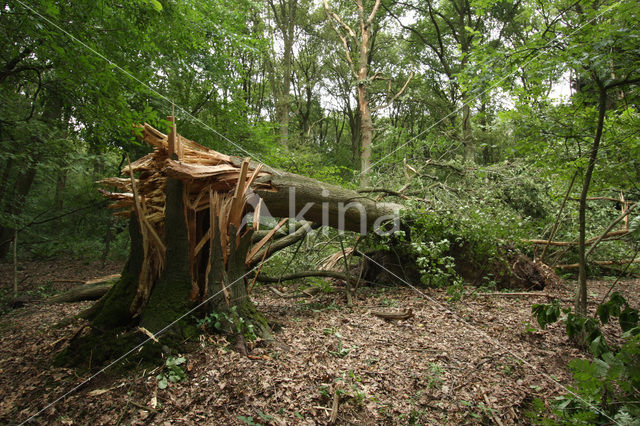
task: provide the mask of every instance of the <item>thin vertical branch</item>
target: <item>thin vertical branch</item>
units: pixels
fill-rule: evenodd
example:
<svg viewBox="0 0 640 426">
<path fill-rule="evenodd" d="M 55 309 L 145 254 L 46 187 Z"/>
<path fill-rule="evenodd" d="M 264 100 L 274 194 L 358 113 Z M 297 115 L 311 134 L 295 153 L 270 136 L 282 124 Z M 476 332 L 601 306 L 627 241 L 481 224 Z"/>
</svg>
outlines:
<svg viewBox="0 0 640 426">
<path fill-rule="evenodd" d="M 607 89 L 597 80 L 599 88 L 598 118 L 596 131 L 590 154 L 589 161 L 586 171 L 580 198 L 579 217 L 579 276 L 574 309 L 576 313 L 583 315 L 587 315 L 587 269 L 585 252 L 586 246 L 585 242 L 586 226 L 586 201 L 592 175 L 597 158 L 600 142 L 602 137 L 607 106 Z"/>
<path fill-rule="evenodd" d="M 17 256 L 18 234 L 17 225 L 14 230 L 13 247 L 13 263 L 14 269 L 13 274 L 14 272 L 13 295 L 16 299 L 18 295 L 18 278 L 17 274 L 18 270 L 17 265 Z"/>
<path fill-rule="evenodd" d="M 557 214 L 555 222 L 548 240 L 544 248 L 540 257 L 541 261 L 545 261 L 544 260 L 545 255 L 550 243 L 554 238 L 558 228 L 562 212 L 565 206 L 576 178 L 579 171 L 580 170 L 576 170 L 572 178 L 560 208 Z"/>
<path fill-rule="evenodd" d="M 349 266 L 346 253 L 343 242 L 342 235 L 339 239 L 342 252 L 345 265 L 346 283 L 347 306 L 350 307 L 354 304 L 352 302 L 351 287 L 351 279 L 350 275 Z"/>
</svg>

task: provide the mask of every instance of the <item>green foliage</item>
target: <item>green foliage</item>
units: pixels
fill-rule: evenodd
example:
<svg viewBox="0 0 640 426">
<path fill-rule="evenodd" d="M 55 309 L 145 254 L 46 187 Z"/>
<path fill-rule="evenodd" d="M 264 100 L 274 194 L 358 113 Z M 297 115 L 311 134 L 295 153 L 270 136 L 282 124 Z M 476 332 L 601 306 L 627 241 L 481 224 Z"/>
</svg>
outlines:
<svg viewBox="0 0 640 426">
<path fill-rule="evenodd" d="M 417 256 L 416 263 L 420 270 L 422 282 L 428 286 L 441 287 L 446 287 L 459 279 L 455 270 L 455 259 L 449 255 L 450 251 L 450 242 L 446 238 L 437 242 L 431 241 L 423 242 L 423 241 L 411 243 L 411 247 L 413 251 Z"/>
<path fill-rule="evenodd" d="M 341 337 L 340 339 L 339 337 L 337 345 L 337 349 L 335 351 L 329 350 L 329 353 L 333 356 L 340 358 L 343 358 L 347 356 L 352 350 L 352 349 L 356 348 L 355 346 L 351 348 L 347 348 L 343 346 Z M 337 333 L 336 336 L 338 336 Z"/>
<path fill-rule="evenodd" d="M 624 336 L 626 342 L 616 353 L 604 352 L 601 357 L 592 361 L 581 359 L 570 361 L 569 366 L 573 374 L 575 385 L 572 389 L 575 395 L 569 394 L 558 398 L 553 406 L 553 412 L 563 423 L 578 424 L 576 423 L 609 424 L 612 420 L 618 424 L 636 424 L 640 419 L 640 353 L 640 335 L 636 327 L 637 332 L 627 332 Z"/>
<path fill-rule="evenodd" d="M 224 311 L 218 312 L 214 311 L 209 313 L 202 319 L 197 319 L 197 324 L 199 328 L 204 329 L 208 328 L 220 332 L 229 332 L 241 334 L 249 341 L 255 341 L 258 337 L 256 334 L 254 325 L 249 321 L 238 314 L 238 310 L 237 306 L 232 306 L 228 312 Z"/>
<path fill-rule="evenodd" d="M 598 307 L 597 314 L 602 325 L 607 324 L 612 317 L 618 317 L 625 342 L 621 348 L 613 348 L 608 345 L 596 320 L 565 311 L 566 330 L 569 337 L 586 342 L 590 351 L 595 357 L 592 361 L 581 359 L 572 360 L 569 364 L 575 383 L 571 393 L 557 398 L 552 407 L 553 414 L 564 424 L 608 424 L 612 419 L 618 424 L 633 424 L 640 420 L 640 335 L 637 310 L 631 308 L 620 293 L 614 292 L 607 301 Z M 550 304 L 533 304 L 532 311 L 542 328 L 560 319 L 560 304 L 556 299 Z M 540 401 L 534 401 L 532 409 L 528 416 L 537 423 L 550 423 L 543 413 L 547 410 Z"/>
<path fill-rule="evenodd" d="M 249 426 L 259 426 L 262 424 L 253 420 L 255 419 L 251 416 L 243 416 L 239 415 L 241 416 L 237 416 L 238 420 L 245 424 Z"/>
<path fill-rule="evenodd" d="M 158 381 L 157 385 L 159 389 L 164 389 L 168 387 L 169 383 L 176 383 L 188 379 L 188 378 L 185 372 L 180 366 L 186 362 L 186 358 L 181 356 L 179 357 L 169 356 L 165 362 L 164 370 L 155 377 Z"/>
<path fill-rule="evenodd" d="M 599 357 L 612 350 L 605 340 L 599 324 L 595 319 L 575 314 L 568 309 L 561 309 L 559 301 L 555 299 L 549 304 L 533 304 L 532 313 L 536 318 L 540 327 L 544 329 L 549 324 L 554 323 L 560 319 L 562 310 L 566 315 L 564 318 L 567 335 L 571 338 L 586 344 L 594 356 Z M 612 317 L 617 317 L 621 328 L 623 332 L 629 332 L 639 327 L 638 310 L 630 307 L 622 295 L 618 292 L 613 292 L 608 301 L 599 305 L 597 311 L 597 315 L 601 324 L 606 325 Z"/>
<path fill-rule="evenodd" d="M 548 324 L 554 323 L 559 319 L 560 315 L 560 302 L 556 299 L 554 299 L 551 304 L 534 304 L 532 307 L 532 313 L 536 318 L 540 327 L 544 330 Z"/>
</svg>

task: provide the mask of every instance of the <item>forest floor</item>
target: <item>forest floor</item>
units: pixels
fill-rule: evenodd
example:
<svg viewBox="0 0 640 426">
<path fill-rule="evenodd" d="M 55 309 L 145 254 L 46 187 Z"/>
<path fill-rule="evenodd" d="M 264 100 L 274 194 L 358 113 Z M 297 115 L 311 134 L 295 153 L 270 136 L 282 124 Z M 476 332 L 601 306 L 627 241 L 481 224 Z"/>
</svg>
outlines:
<svg viewBox="0 0 640 426">
<path fill-rule="evenodd" d="M 407 287 L 366 287 L 359 290 L 353 308 L 345 307 L 343 292 L 325 293 L 303 299 L 280 299 L 261 287 L 252 294 L 258 308 L 281 327 L 275 334 L 278 343 L 269 345 L 259 341 L 251 348 L 249 359 L 228 348 L 225 338 L 218 335 L 204 336 L 185 356 L 187 361 L 183 365 L 188 379 L 159 390 L 157 376 L 163 369 L 107 370 L 45 410 L 34 422 L 42 424 L 327 424 L 335 411 L 337 424 L 433 424 L 488 423 L 519 424 L 527 422 L 525 415 L 535 397 L 547 403 L 567 392 L 563 386 L 571 386 L 571 376 L 566 364 L 572 359 L 589 355 L 569 342 L 560 322 L 540 331 L 531 315 L 531 304 L 548 302 L 546 297 L 479 295 L 471 288 L 456 302 L 442 289 L 420 289 L 423 295 Z M 83 324 L 80 319 L 61 329 L 52 326 L 90 306 L 91 302 L 49 305 L 33 302 L 0 316 L 0 424 L 21 423 L 91 376 L 73 369 L 51 367 L 51 358 Z M 74 284 L 63 280 L 87 279 L 120 271 L 121 264 L 100 265 L 77 262 L 24 263 L 20 274 L 21 288 L 35 296 L 46 296 Z M 412 308 L 414 316 L 406 320 L 385 321 L 371 314 L 371 310 Z M 571 305 L 573 282 L 566 282 L 543 291 L 563 300 L 563 305 Z M 619 283 L 617 287 L 636 309 L 639 303 L 638 280 Z M 589 282 L 591 311 L 610 287 L 611 281 Z M 5 291 L 12 286 L 12 266 L 1 264 L 0 269 L 0 289 Z M 616 327 L 605 327 L 606 338 L 618 340 Z"/>
</svg>

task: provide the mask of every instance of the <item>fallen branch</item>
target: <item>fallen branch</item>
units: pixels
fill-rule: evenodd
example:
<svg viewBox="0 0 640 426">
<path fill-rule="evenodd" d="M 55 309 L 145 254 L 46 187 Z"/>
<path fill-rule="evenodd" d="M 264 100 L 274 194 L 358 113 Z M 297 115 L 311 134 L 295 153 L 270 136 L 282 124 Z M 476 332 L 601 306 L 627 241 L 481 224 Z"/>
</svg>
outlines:
<svg viewBox="0 0 640 426">
<path fill-rule="evenodd" d="M 407 310 L 396 312 L 374 311 L 369 312 L 373 315 L 381 318 L 387 320 L 404 320 L 408 319 L 413 316 L 412 308 Z"/>
<path fill-rule="evenodd" d="M 589 256 L 600 242 L 605 239 L 610 235 L 621 232 L 623 231 L 618 231 L 609 233 L 617 224 L 619 222 L 629 215 L 630 212 L 637 207 L 638 203 L 635 203 L 624 211 L 620 216 L 610 223 L 606 230 L 594 241 L 592 246 L 585 254 L 585 259 L 589 257 Z M 623 235 L 628 233 L 628 229 L 624 229 Z"/>
<path fill-rule="evenodd" d="M 266 287 L 279 297 L 286 299 L 292 299 L 310 297 L 321 291 L 318 287 L 308 287 L 302 290 L 301 293 L 290 294 L 284 293 L 280 291 L 276 288 L 270 285 Z"/>
<path fill-rule="evenodd" d="M 404 199 L 408 201 L 409 197 L 402 193 L 398 191 L 391 190 L 383 188 L 364 188 L 357 191 L 360 193 L 384 193 L 388 195 L 391 195 L 399 197 Z"/>
<path fill-rule="evenodd" d="M 541 260 L 544 260 L 545 255 L 550 243 L 552 242 L 558 228 L 560 221 L 562 212 L 566 204 L 566 202 L 570 193 L 576 178 L 578 174 L 578 170 L 577 169 L 572 178 L 569 186 L 567 190 L 564 198 L 556 217 L 556 219 L 549 237 L 547 243 L 544 247 L 543 251 L 540 257 Z"/>
<path fill-rule="evenodd" d="M 288 281 L 302 278 L 311 277 L 326 277 L 339 279 L 345 281 L 349 279 L 345 273 L 335 271 L 319 270 L 312 271 L 304 271 L 296 273 L 285 275 L 281 277 L 270 277 L 263 274 L 259 274 L 257 280 L 266 283 L 276 283 L 282 281 Z"/>
<path fill-rule="evenodd" d="M 599 266 L 618 265 L 624 265 L 634 263 L 640 263 L 640 259 L 625 259 L 623 260 L 617 260 L 595 261 L 588 262 Z M 566 264 L 556 265 L 555 268 L 566 269 L 574 269 L 579 267 L 579 263 L 575 263 L 571 264 Z"/>
<path fill-rule="evenodd" d="M 110 290 L 114 283 L 112 282 L 108 282 L 106 283 L 98 284 L 86 286 L 86 285 L 77 286 L 66 292 L 52 297 L 46 300 L 46 304 L 63 303 L 76 302 L 90 300 L 96 300 L 100 298 Z"/>
<path fill-rule="evenodd" d="M 117 273 L 118 274 L 113 274 L 93 279 L 85 281 L 83 285 L 91 285 L 115 280 L 120 278 L 121 274 Z"/>
<path fill-rule="evenodd" d="M 574 246 L 578 245 L 578 240 L 570 241 L 552 241 L 536 239 L 524 239 L 521 241 L 537 245 L 541 245 L 564 246 L 562 247 L 570 246 Z M 601 241 L 606 240 L 610 238 L 622 236 L 627 234 L 629 232 L 626 230 L 618 230 L 597 236 L 585 241 L 585 245 L 597 244 Z"/>
<path fill-rule="evenodd" d="M 247 261 L 247 264 L 252 266 L 258 263 L 262 259 L 268 257 L 274 253 L 291 245 L 297 242 L 306 236 L 309 231 L 318 227 L 318 226 L 309 222 L 302 221 L 299 228 L 294 232 L 281 238 L 275 240 L 267 247 L 254 252 Z"/>
<path fill-rule="evenodd" d="M 549 299 L 553 299 L 557 297 L 547 293 L 527 292 L 511 292 L 507 293 L 501 292 L 496 292 L 494 293 L 476 293 L 476 295 L 481 296 L 503 296 L 507 297 L 512 296 L 538 296 L 545 297 Z"/>
<path fill-rule="evenodd" d="M 338 416 L 339 400 L 339 390 L 337 386 L 334 390 L 332 406 L 330 418 L 328 424 L 334 424 L 336 421 Z"/>
</svg>

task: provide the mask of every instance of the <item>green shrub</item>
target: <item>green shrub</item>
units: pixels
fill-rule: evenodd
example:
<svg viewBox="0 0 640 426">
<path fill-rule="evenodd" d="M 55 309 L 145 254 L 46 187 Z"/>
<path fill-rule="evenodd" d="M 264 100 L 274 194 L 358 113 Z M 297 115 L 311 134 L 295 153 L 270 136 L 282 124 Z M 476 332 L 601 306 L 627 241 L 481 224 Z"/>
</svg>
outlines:
<svg viewBox="0 0 640 426">
<path fill-rule="evenodd" d="M 622 295 L 615 291 L 606 303 L 601 304 L 597 311 L 599 321 L 602 325 L 606 324 L 614 317 L 618 318 L 621 329 L 625 331 L 622 337 L 625 343 L 619 348 L 612 347 L 606 342 L 597 319 L 572 314 L 568 309 L 562 310 L 566 315 L 564 319 L 568 336 L 585 343 L 594 356 L 594 360 L 576 359 L 569 362 L 575 384 L 566 395 L 557 398 L 551 408 L 553 416 L 564 424 L 609 424 L 613 422 L 619 424 L 640 424 L 640 329 L 638 325 L 638 311 L 630 307 Z M 532 306 L 532 312 L 542 328 L 560 319 L 560 309 L 559 302 L 555 300 L 550 304 L 537 304 Z M 534 401 L 532 410 L 528 415 L 533 422 L 544 424 L 555 424 L 554 420 L 545 416 L 544 404 Z"/>
</svg>

